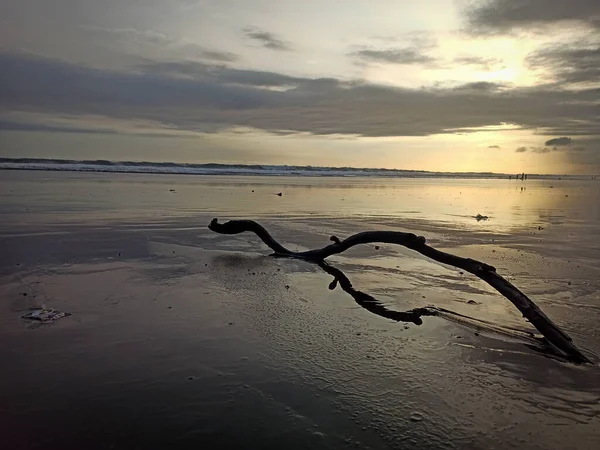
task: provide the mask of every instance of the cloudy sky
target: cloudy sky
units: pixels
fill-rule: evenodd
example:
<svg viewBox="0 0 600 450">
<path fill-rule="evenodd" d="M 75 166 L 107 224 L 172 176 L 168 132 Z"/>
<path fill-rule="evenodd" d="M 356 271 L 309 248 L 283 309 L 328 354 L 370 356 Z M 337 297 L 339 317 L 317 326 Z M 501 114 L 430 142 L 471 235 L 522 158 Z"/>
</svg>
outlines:
<svg viewBox="0 0 600 450">
<path fill-rule="evenodd" d="M 600 174 L 600 0 L 422 0 L 418 2 L 391 0 L 0 0 L 0 156 L 66 158 L 380 167 L 430 170 Z"/>
</svg>

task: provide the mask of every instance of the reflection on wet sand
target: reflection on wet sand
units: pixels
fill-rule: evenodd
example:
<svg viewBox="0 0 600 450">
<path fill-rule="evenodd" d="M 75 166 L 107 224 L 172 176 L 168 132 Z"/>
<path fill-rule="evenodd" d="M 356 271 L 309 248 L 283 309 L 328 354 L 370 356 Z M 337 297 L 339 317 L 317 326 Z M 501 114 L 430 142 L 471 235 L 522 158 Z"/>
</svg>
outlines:
<svg viewBox="0 0 600 450">
<path fill-rule="evenodd" d="M 401 181 L 338 180 L 210 179 L 191 177 L 24 173 L 9 174 L 0 181 L 0 299 L 0 360 L 3 364 L 0 388 L 0 432 L 9 448 L 232 448 L 349 448 L 473 449 L 494 448 L 595 449 L 600 438 L 599 366 L 578 366 L 541 354 L 539 342 L 518 328 L 524 322 L 511 305 L 473 279 L 400 249 L 361 247 L 331 260 L 333 264 L 322 268 L 304 261 L 261 257 L 264 247 L 255 236 L 216 236 L 204 227 L 215 216 L 257 218 L 296 252 L 298 241 L 312 248 L 323 246 L 330 235 L 345 236 L 367 229 L 402 230 L 422 234 L 438 247 L 496 265 L 591 352 L 600 353 L 597 187 L 555 182 L 554 189 L 529 179 L 522 195 L 514 185 L 476 180 L 449 183 L 427 180 L 432 186 Z M 73 314 L 52 324 L 31 328 L 19 317 L 26 309 L 43 305 Z M 436 315 L 413 315 L 428 304 L 436 305 Z M 472 217 L 479 213 L 491 218 L 479 223 Z M 485 321 L 499 324 L 500 332 L 488 327 Z M 410 319 L 399 326 L 395 318 Z"/>
<path fill-rule="evenodd" d="M 438 180 L 392 179 L 383 181 L 375 179 L 329 179 L 238 177 L 192 177 L 134 174 L 124 175 L 102 174 L 48 173 L 4 172 L 3 177 L 3 191 L 8 193 L 3 199 L 4 226 L 35 224 L 38 219 L 43 219 L 40 224 L 88 219 L 98 223 L 137 219 L 151 221 L 174 216 L 192 216 L 205 213 L 213 216 L 248 217 L 387 217 L 399 220 L 414 219 L 433 221 L 472 231 L 510 232 L 533 229 L 557 218 L 566 217 L 575 222 L 593 223 L 600 220 L 600 206 L 592 200 L 600 193 L 600 184 L 589 181 L 555 181 L 529 180 L 525 191 L 506 180 Z M 489 217 L 488 221 L 478 223 L 474 218 L 478 214 Z M 48 188 L 40 191 L 39 184 Z"/>
<path fill-rule="evenodd" d="M 547 343 L 545 339 L 540 337 L 535 337 L 533 333 L 509 326 L 503 326 L 455 312 L 447 309 L 434 306 L 421 307 L 402 312 L 389 309 L 374 297 L 354 288 L 348 277 L 344 273 L 327 262 L 321 261 L 316 264 L 335 279 L 329 285 L 329 290 L 334 290 L 338 285 L 354 299 L 356 303 L 370 312 L 381 317 L 400 322 L 412 323 L 416 325 L 423 325 L 422 317 L 431 316 L 441 317 L 445 319 L 472 329 L 478 335 L 482 332 L 510 338 L 514 340 L 519 340 L 531 349 L 564 361 L 569 361 L 563 355 Z"/>
</svg>

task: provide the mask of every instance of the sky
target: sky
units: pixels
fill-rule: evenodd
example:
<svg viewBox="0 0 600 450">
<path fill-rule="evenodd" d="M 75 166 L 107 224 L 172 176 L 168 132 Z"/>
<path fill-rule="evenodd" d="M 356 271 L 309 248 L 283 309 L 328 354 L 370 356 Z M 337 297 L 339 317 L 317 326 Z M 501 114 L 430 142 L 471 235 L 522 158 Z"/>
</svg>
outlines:
<svg viewBox="0 0 600 450">
<path fill-rule="evenodd" d="M 442 171 L 471 171 L 585 174 L 600 174 L 600 0 L 422 0 L 418 2 L 387 0 L 0 0 L 0 157 L 20 157 L 372 167 Z"/>
</svg>

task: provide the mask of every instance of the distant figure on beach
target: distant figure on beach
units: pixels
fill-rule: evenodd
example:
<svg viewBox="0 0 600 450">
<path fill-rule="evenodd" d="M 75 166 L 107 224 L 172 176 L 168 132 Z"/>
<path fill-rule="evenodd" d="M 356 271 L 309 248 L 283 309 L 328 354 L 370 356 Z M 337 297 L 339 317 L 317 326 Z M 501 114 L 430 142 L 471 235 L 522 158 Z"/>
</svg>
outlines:
<svg viewBox="0 0 600 450">
<path fill-rule="evenodd" d="M 513 179 L 512 178 L 512 175 L 509 175 L 509 180 Z"/>
<path fill-rule="evenodd" d="M 527 180 L 527 174 L 525 174 L 524 177 L 525 180 Z"/>
</svg>

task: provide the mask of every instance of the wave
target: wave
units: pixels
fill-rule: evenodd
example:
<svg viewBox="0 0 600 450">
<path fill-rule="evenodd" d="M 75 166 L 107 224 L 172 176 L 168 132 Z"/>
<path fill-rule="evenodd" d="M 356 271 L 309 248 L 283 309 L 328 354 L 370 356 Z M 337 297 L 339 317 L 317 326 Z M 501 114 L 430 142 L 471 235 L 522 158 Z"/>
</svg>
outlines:
<svg viewBox="0 0 600 450">
<path fill-rule="evenodd" d="M 36 170 L 90 172 L 141 173 L 164 174 L 211 175 L 243 175 L 276 176 L 327 177 L 377 177 L 400 178 L 469 178 L 508 179 L 509 174 L 485 172 L 436 172 L 417 170 L 383 169 L 369 168 L 305 166 L 221 164 L 216 163 L 200 164 L 164 162 L 147 162 L 96 160 L 85 161 L 57 159 L 21 158 L 0 158 L 0 169 L 11 170 Z M 527 177 L 537 179 L 588 179 L 589 177 L 562 175 L 544 175 L 534 174 Z"/>
</svg>

